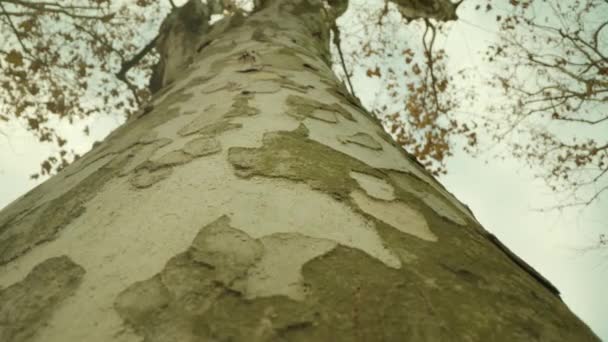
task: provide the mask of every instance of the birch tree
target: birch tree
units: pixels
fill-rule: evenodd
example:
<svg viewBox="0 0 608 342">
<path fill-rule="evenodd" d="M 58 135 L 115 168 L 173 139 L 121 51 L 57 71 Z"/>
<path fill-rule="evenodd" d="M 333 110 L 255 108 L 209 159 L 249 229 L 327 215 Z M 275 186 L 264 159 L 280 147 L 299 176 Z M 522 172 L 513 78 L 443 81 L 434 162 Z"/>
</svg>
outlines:
<svg viewBox="0 0 608 342">
<path fill-rule="evenodd" d="M 210 15 L 224 9 L 217 3 L 192 0 L 166 17 L 156 42 L 161 57 L 153 75 L 153 96 L 129 120 L 84 156 L 0 212 L 0 341 L 534 341 L 598 341 L 598 337 L 565 306 L 553 285 L 481 227 L 474 215 L 396 144 L 332 73 L 329 50 L 333 22 L 347 8 L 347 1 L 273 0 L 257 1 L 255 10 L 247 15 L 237 12 L 209 26 Z M 398 1 L 408 14 L 449 19 L 455 6 Z"/>
</svg>

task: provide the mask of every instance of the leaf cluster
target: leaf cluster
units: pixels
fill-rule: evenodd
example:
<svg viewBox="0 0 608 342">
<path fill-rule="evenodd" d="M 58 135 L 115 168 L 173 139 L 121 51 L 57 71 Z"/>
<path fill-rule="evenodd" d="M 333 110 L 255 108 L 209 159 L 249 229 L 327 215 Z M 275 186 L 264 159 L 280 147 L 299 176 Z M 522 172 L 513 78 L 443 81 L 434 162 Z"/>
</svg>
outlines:
<svg viewBox="0 0 608 342">
<path fill-rule="evenodd" d="M 468 95 L 457 88 L 457 81 L 463 74 L 449 72 L 447 65 L 448 57 L 445 50 L 436 46 L 446 24 L 435 19 L 423 17 L 415 19 L 407 15 L 416 11 L 404 11 L 403 6 L 396 6 L 386 1 L 383 5 L 375 8 L 365 4 L 365 10 L 355 8 L 356 18 L 349 20 L 349 27 L 341 28 L 351 45 L 346 47 L 348 63 L 356 68 L 363 68 L 365 77 L 370 80 L 361 83 L 373 82 L 379 86 L 374 102 L 367 104 L 375 115 L 380 118 L 397 143 L 411 154 L 434 175 L 446 173 L 446 159 L 452 154 L 458 143 L 463 142 L 465 149 L 475 150 L 478 142 L 474 123 L 457 116 L 455 110 Z M 355 6 L 351 0 L 351 8 Z"/>
<path fill-rule="evenodd" d="M 12 120 L 19 121 L 42 142 L 55 144 L 57 152 L 43 161 L 39 172 L 33 175 L 34 178 L 60 170 L 79 155 L 68 148 L 69 144 L 56 127 L 62 122 L 71 123 L 96 114 L 117 113 L 128 117 L 149 94 L 144 81 L 155 58 L 152 54 L 141 61 L 137 67 L 121 81 L 114 75 L 140 48 L 147 38 L 139 30 L 155 24 L 149 18 L 158 17 L 163 9 L 158 1 L 138 0 L 134 4 L 118 0 L 60 0 L 54 1 L 0 0 L 0 99 L 0 123 Z M 88 125 L 84 133 L 88 134 Z"/>
</svg>

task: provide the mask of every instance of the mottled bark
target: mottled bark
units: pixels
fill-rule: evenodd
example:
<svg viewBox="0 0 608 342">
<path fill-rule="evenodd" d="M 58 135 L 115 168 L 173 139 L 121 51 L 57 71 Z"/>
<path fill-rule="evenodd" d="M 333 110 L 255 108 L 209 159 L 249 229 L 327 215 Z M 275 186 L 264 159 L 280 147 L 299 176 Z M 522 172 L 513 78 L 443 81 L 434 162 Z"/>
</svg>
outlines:
<svg viewBox="0 0 608 342">
<path fill-rule="evenodd" d="M 74 164 L 0 212 L 0 334 L 18 334 L 22 341 L 209 341 L 598 341 L 594 335 L 563 303 L 554 287 L 485 231 L 467 209 L 393 143 L 373 117 L 348 94 L 329 68 L 329 19 L 336 15 L 322 9 L 317 1 L 259 1 L 264 8 L 248 17 L 233 17 L 204 32 L 210 35 L 167 40 L 165 46 L 178 45 L 162 53 L 176 60 L 163 70 L 162 88 L 144 109 Z M 57 293 L 40 315 L 33 311 L 32 296 L 45 289 Z M 32 279 L 45 279 L 54 269 L 57 279 L 51 284 L 32 284 Z M 192 39 L 196 49 L 180 46 Z M 175 31 L 175 37 L 186 37 L 189 33 Z M 13 314 L 26 319 L 6 319 Z M 20 292 L 21 302 L 11 297 Z"/>
</svg>

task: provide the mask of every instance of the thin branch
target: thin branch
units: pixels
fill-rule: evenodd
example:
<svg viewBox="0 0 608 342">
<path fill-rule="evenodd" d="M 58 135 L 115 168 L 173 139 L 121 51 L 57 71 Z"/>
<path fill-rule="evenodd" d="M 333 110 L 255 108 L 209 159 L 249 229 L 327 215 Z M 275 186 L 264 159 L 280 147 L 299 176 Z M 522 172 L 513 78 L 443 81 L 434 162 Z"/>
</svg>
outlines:
<svg viewBox="0 0 608 342">
<path fill-rule="evenodd" d="M 36 3 L 17 0 L 2 0 L 2 2 L 9 3 L 16 5 L 40 11 L 44 11 L 50 13 L 63 14 L 70 17 L 75 18 L 83 19 L 106 20 L 110 19 L 115 15 L 112 13 L 101 16 L 97 15 L 93 15 L 79 14 L 68 11 L 67 9 L 74 10 L 98 10 L 98 8 L 89 6 L 69 6 L 69 7 L 58 5 L 60 4 L 45 2 L 40 2 Z"/>
<path fill-rule="evenodd" d="M 561 117 L 557 118 L 557 120 L 564 121 L 577 122 L 589 124 L 594 125 L 602 122 L 608 120 L 608 115 L 598 120 L 593 120 L 581 119 L 571 118 Z"/>
<path fill-rule="evenodd" d="M 608 191 L 608 186 L 603 186 L 605 187 L 600 188 L 597 192 L 586 200 L 581 200 L 568 203 L 554 206 L 553 206 L 548 209 L 555 209 L 559 210 L 572 207 L 584 207 L 588 206 L 596 200 L 604 191 Z"/>
<path fill-rule="evenodd" d="M 340 33 L 338 28 L 334 17 L 323 7 L 323 10 L 327 19 L 329 19 L 331 23 L 331 27 L 330 28 L 334 34 L 333 41 L 337 48 L 341 62 L 341 65 L 345 74 L 346 79 L 349 86 L 351 94 L 356 97 L 353 86 L 351 82 L 349 73 L 346 66 L 341 48 Z"/>
<path fill-rule="evenodd" d="M 0 0 L 0 8 L 5 16 L 13 32 L 24 52 L 31 56 L 31 54 L 29 50 L 21 39 L 19 32 L 16 27 L 12 21 L 10 16 L 7 12 L 4 6 Z"/>
<path fill-rule="evenodd" d="M 89 10 L 95 10 L 99 7 L 95 6 L 77 6 L 73 5 L 69 6 L 64 6 L 56 2 L 50 2 L 40 1 L 36 2 L 32 1 L 12 0 L 2 0 L 3 2 L 8 3 L 12 3 L 12 4 L 24 6 L 36 9 L 43 9 L 46 7 L 54 7 L 62 9 L 70 8 L 68 9 Z"/>
<path fill-rule="evenodd" d="M 437 111 L 440 107 L 439 102 L 437 94 L 436 83 L 436 77 L 434 73 L 434 62 L 432 58 L 432 51 L 436 35 L 436 30 L 434 26 L 428 18 L 424 18 L 425 26 L 425 31 L 423 35 L 422 41 L 428 63 L 431 79 L 431 84 L 433 92 L 433 96 Z M 429 28 L 431 29 L 431 40 L 427 47 L 426 41 Z"/>
<path fill-rule="evenodd" d="M 78 24 L 79 23 L 73 23 L 73 26 L 83 32 L 90 36 L 93 39 L 100 42 L 107 48 L 118 55 L 118 56 L 123 62 L 125 60 L 122 54 L 122 51 L 117 50 L 114 46 L 107 41 L 106 37 L 98 35 L 96 31 L 92 31 L 83 26 Z"/>
<path fill-rule="evenodd" d="M 334 21 L 332 28 L 331 28 L 334 34 L 333 41 L 337 48 L 342 67 L 348 84 L 350 89 L 351 94 L 356 97 L 353 85 L 352 85 L 349 73 L 346 67 L 346 66 L 342 50 L 341 49 L 340 33 Z"/>
</svg>

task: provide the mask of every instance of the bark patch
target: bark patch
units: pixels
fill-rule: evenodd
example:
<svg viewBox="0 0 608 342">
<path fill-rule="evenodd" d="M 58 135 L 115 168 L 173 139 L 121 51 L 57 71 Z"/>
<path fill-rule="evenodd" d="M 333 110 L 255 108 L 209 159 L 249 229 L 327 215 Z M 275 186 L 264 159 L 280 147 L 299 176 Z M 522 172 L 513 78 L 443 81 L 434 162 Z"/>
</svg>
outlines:
<svg viewBox="0 0 608 342">
<path fill-rule="evenodd" d="M 346 144 L 350 143 L 358 145 L 367 148 L 377 151 L 381 151 L 382 147 L 373 137 L 365 133 L 360 132 L 349 136 L 339 136 L 338 138 L 342 143 Z"/>
<path fill-rule="evenodd" d="M 391 201 L 395 199 L 395 195 L 393 186 L 385 180 L 378 177 L 374 177 L 364 173 L 350 172 L 350 177 L 356 180 L 360 187 L 370 196 L 380 200 Z"/>
<path fill-rule="evenodd" d="M 398 192 L 402 194 L 407 193 L 416 197 L 428 206 L 440 216 L 460 225 L 467 225 L 467 221 L 463 217 L 459 210 L 452 205 L 433 189 L 429 186 L 426 186 L 424 182 L 406 173 L 392 171 L 389 172 L 389 176 L 396 189 L 400 189 Z"/>
<path fill-rule="evenodd" d="M 223 298 L 242 298 L 243 287 L 237 283 L 246 276 L 248 269 L 262 257 L 263 251 L 262 244 L 241 231 L 230 227 L 228 218 L 224 216 L 202 228 L 189 249 L 170 260 L 159 274 L 147 280 L 135 283 L 120 293 L 115 302 L 115 308 L 122 318 L 134 327 L 139 334 L 145 337 L 145 341 L 197 341 L 204 337 L 211 337 L 209 327 L 203 318 L 206 313 Z"/>
<path fill-rule="evenodd" d="M 259 114 L 260 112 L 258 109 L 249 105 L 249 100 L 251 100 L 253 96 L 245 95 L 239 95 L 235 100 L 229 111 L 224 115 L 226 118 L 243 117 L 253 116 Z"/>
<path fill-rule="evenodd" d="M 27 208 L 23 211 L 15 214 L 8 210 L 3 210 L 0 214 L 0 265 L 10 262 L 38 245 L 55 239 L 62 229 L 85 212 L 86 208 L 84 204 L 88 202 L 106 182 L 114 178 L 116 171 L 110 164 L 114 163 L 118 166 L 124 164 L 123 160 L 113 160 L 102 166 L 71 189 L 56 198 L 36 206 L 35 197 L 31 192 L 14 205 Z"/>
<path fill-rule="evenodd" d="M 199 116 L 187 125 L 181 128 L 177 133 L 181 136 L 186 136 L 194 134 L 199 134 L 203 135 L 216 136 L 224 132 L 235 129 L 238 129 L 242 127 L 242 125 L 237 123 L 231 123 L 229 119 L 223 119 L 213 123 L 209 123 L 209 117 L 203 114 Z"/>
<path fill-rule="evenodd" d="M 359 191 L 354 191 L 350 196 L 360 209 L 379 220 L 389 224 L 404 233 L 406 233 L 427 241 L 437 241 L 437 237 L 430 229 L 425 218 L 418 210 L 410 208 L 409 206 L 401 202 L 392 202 L 380 201 L 370 198 Z"/>
<path fill-rule="evenodd" d="M 375 221 L 379 220 L 392 225 L 397 229 L 405 233 L 411 234 L 427 241 L 436 241 L 437 237 L 430 230 L 423 215 L 417 211 L 418 207 L 411 207 L 402 202 L 395 202 L 377 201 L 366 196 L 360 190 L 366 191 L 364 185 L 352 177 L 353 172 L 360 175 L 364 174 L 390 186 L 384 174 L 349 156 L 308 138 L 304 129 L 299 129 L 293 132 L 271 132 L 264 135 L 262 148 L 251 148 L 231 147 L 228 151 L 228 158 L 238 176 L 248 178 L 255 176 L 276 177 L 305 182 L 314 189 L 322 191 L 329 194 L 336 199 L 344 201 L 354 210 L 364 214 Z"/>
<path fill-rule="evenodd" d="M 136 188 L 142 189 L 150 187 L 155 184 L 169 177 L 172 173 L 172 168 L 162 168 L 155 170 L 144 168 L 142 168 L 137 170 L 131 178 L 130 183 Z"/>
<path fill-rule="evenodd" d="M 183 150 L 185 153 L 194 157 L 199 157 L 214 154 L 221 151 L 221 147 L 220 143 L 217 139 L 208 137 L 202 137 L 190 141 L 184 146 Z"/>
<path fill-rule="evenodd" d="M 350 191 L 358 186 L 355 180 L 348 176 L 351 170 L 381 177 L 379 173 L 363 163 L 349 156 L 334 150 L 329 147 L 307 138 L 297 132 L 271 132 L 264 135 L 262 148 L 251 148 L 231 147 L 228 151 L 228 159 L 234 167 L 237 175 L 247 178 L 254 176 L 279 177 L 297 181 L 304 181 L 314 188 L 328 193 L 338 198 L 347 198 Z"/>
<path fill-rule="evenodd" d="M 30 341 L 38 330 L 48 321 L 52 314 L 66 298 L 74 294 L 80 284 L 85 273 L 85 269 L 74 263 L 68 256 L 61 256 L 48 259 L 33 268 L 24 280 L 14 284 L 5 289 L 0 290 L 0 341 L 22 342 Z"/>
<path fill-rule="evenodd" d="M 202 137 L 189 140 L 182 149 L 175 150 L 167 153 L 155 160 L 149 160 L 150 154 L 146 155 L 146 160 L 135 167 L 135 171 L 130 179 L 131 184 L 136 188 L 142 189 L 147 188 L 169 177 L 172 173 L 172 168 L 181 165 L 188 163 L 197 158 L 214 154 L 221 151 L 221 146 L 218 140 L 212 137 Z M 149 152 L 154 153 L 156 149 Z"/>
<path fill-rule="evenodd" d="M 311 118 L 324 121 L 322 116 L 316 115 L 314 111 L 321 110 L 337 114 L 350 121 L 355 121 L 355 120 L 351 113 L 338 104 L 336 103 L 329 105 L 315 100 L 308 97 L 304 97 L 296 95 L 290 95 L 286 102 L 290 109 L 287 114 L 294 117 L 299 120 L 303 120 L 307 118 Z"/>
</svg>

